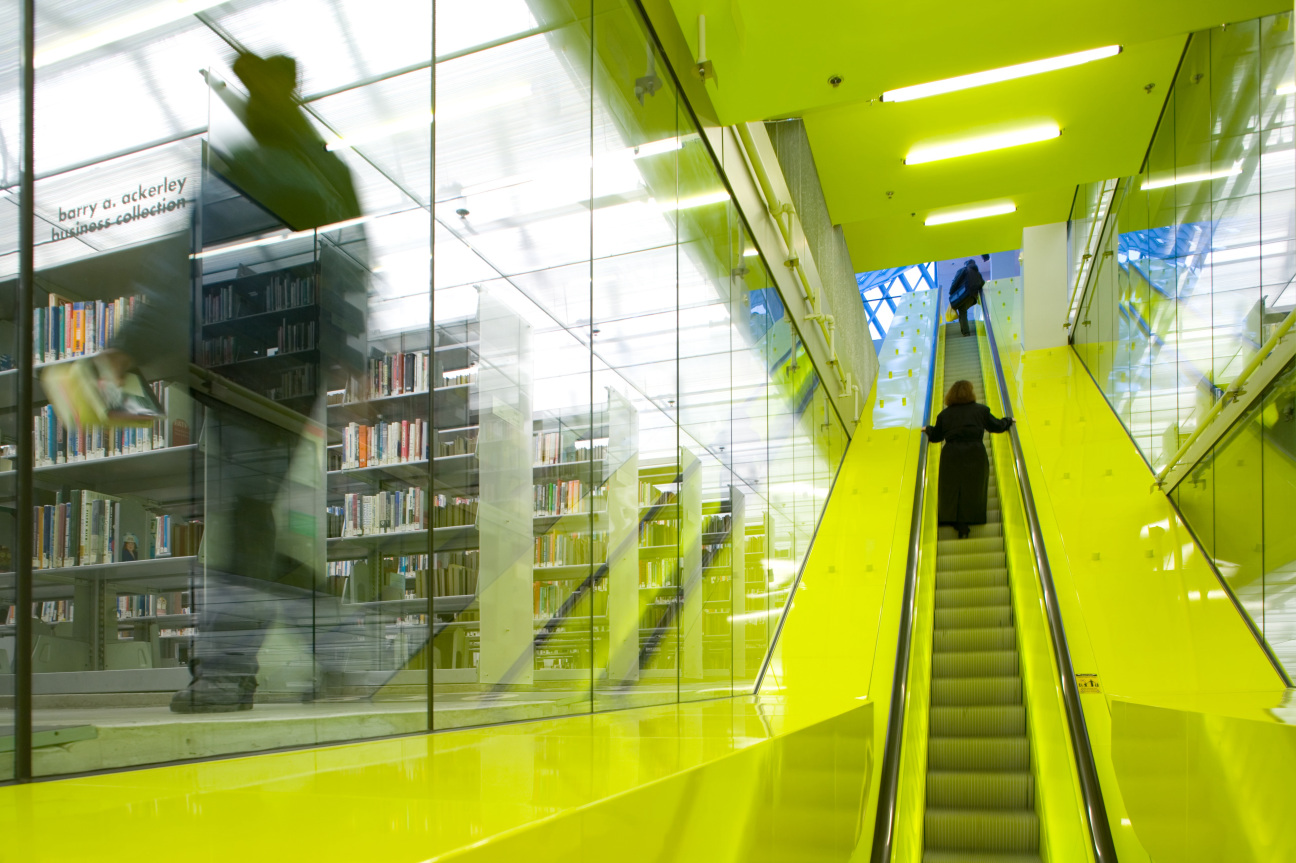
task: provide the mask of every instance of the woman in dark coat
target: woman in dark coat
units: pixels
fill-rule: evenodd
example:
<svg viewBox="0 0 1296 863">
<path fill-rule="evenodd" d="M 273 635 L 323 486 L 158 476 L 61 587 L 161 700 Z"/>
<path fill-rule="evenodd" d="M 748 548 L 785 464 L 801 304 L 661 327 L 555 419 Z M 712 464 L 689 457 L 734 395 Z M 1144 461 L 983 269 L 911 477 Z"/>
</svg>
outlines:
<svg viewBox="0 0 1296 863">
<path fill-rule="evenodd" d="M 989 466 L 983 439 L 984 432 L 1001 433 L 1008 431 L 1014 421 L 1010 418 L 996 418 L 987 406 L 977 403 L 972 385 L 969 381 L 959 380 L 951 387 L 945 398 L 946 408 L 938 415 L 935 425 L 923 428 L 931 443 L 944 442 L 940 459 L 938 517 L 939 524 L 956 526 L 959 538 L 969 537 L 971 524 L 985 524 L 987 517 Z"/>
</svg>

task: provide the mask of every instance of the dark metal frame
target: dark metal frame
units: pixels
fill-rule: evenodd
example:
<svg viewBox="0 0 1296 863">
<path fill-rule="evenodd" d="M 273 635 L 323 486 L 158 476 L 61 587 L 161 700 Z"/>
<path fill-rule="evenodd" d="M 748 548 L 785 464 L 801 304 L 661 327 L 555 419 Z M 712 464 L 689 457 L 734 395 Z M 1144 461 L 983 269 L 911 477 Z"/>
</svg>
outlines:
<svg viewBox="0 0 1296 863">
<path fill-rule="evenodd" d="M 1046 613 L 1053 650 L 1057 663 L 1066 716 L 1094 855 L 1098 863 L 1116 863 L 1117 857 L 1076 682 L 1060 608 L 1017 429 L 1015 422 L 1009 432 L 1015 468 Z M 1004 416 L 1012 419 L 1013 412 L 988 310 L 983 301 L 984 323 Z"/>
<path fill-rule="evenodd" d="M 25 418 L 33 415 L 33 334 L 32 330 L 34 285 L 34 92 L 35 0 L 23 0 L 21 7 L 21 25 L 20 90 L 21 94 L 19 228 L 19 282 L 16 308 L 17 396 L 16 511 L 19 515 L 31 513 L 33 504 L 33 427 Z M 33 536 L 20 516 L 17 533 L 14 565 L 16 586 L 14 697 L 14 779 L 24 783 L 32 778 L 32 704 L 31 647 L 33 634 L 30 611 L 33 598 L 31 564 Z"/>
<path fill-rule="evenodd" d="M 922 542 L 922 516 L 926 493 L 926 472 L 928 456 L 928 442 L 923 434 L 920 445 L 903 595 L 896 651 L 896 661 L 888 714 L 888 727 L 881 765 L 881 776 L 871 859 L 872 863 L 887 863 L 891 860 L 898 795 L 899 770 L 902 751 L 904 716 L 908 693 L 908 680 L 911 661 L 913 619 L 915 613 L 917 578 Z M 925 425 L 931 418 L 939 338 L 941 327 L 939 302 L 932 315 L 933 327 L 931 355 L 923 417 Z"/>
</svg>

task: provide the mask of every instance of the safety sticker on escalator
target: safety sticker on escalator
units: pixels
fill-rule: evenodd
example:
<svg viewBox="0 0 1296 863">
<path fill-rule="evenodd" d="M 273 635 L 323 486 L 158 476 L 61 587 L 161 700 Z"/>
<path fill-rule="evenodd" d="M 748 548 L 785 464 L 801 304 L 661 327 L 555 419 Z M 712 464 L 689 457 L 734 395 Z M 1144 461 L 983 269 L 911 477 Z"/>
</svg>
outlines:
<svg viewBox="0 0 1296 863">
<path fill-rule="evenodd" d="M 1101 693 L 1101 688 L 1097 674 L 1076 674 L 1076 683 L 1079 694 L 1096 693 Z"/>
</svg>

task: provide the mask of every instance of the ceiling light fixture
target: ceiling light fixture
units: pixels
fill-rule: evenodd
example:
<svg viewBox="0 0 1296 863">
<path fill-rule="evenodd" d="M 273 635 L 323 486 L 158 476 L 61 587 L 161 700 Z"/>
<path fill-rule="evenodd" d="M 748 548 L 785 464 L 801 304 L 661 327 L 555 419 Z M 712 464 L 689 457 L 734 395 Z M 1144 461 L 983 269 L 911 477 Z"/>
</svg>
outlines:
<svg viewBox="0 0 1296 863">
<path fill-rule="evenodd" d="M 742 254 L 743 258 L 757 257 L 761 254 L 757 248 L 752 247 L 745 250 Z"/>
<path fill-rule="evenodd" d="M 1282 96 L 1296 94 L 1296 82 L 1291 82 L 1280 85 L 1275 91 L 1275 95 Z"/>
<path fill-rule="evenodd" d="M 1117 55 L 1122 52 L 1122 46 L 1112 45 L 1046 59 L 1039 60 L 901 88 L 884 92 L 881 97 L 883 102 L 902 102 L 987 85 L 1062 69 Z"/>
<path fill-rule="evenodd" d="M 1013 213 L 1017 210 L 1014 203 L 1010 202 L 960 210 L 929 214 L 924 223 L 925 226 L 934 226 Z"/>
<path fill-rule="evenodd" d="M 125 16 L 106 26 L 77 37 L 64 40 L 36 52 L 33 61 L 36 69 L 78 56 L 114 43 L 179 21 L 221 4 L 227 0 L 172 0 L 145 9 L 134 15 Z"/>
<path fill-rule="evenodd" d="M 1172 175 L 1156 179 L 1149 179 L 1142 182 L 1140 186 L 1141 190 L 1150 190 L 1191 183 L 1215 180 L 1237 175 L 1242 172 L 1242 161 L 1237 161 L 1229 168 L 1208 172 L 1202 172 L 1180 176 Z"/>
<path fill-rule="evenodd" d="M 1061 131 L 1057 123 L 1046 123 L 1017 130 L 974 137 L 951 142 L 916 146 L 904 159 L 905 165 L 914 165 L 981 153 L 1059 138 Z"/>
</svg>

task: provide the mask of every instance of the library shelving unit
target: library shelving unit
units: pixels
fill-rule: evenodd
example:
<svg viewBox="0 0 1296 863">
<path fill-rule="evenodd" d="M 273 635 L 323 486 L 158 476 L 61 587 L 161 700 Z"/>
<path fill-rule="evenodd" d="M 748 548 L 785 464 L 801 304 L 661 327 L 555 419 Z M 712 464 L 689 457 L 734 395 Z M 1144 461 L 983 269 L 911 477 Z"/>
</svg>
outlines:
<svg viewBox="0 0 1296 863">
<path fill-rule="evenodd" d="M 535 501 L 534 608 L 537 682 L 600 680 L 601 687 L 612 681 L 623 684 L 638 678 L 636 642 L 638 606 L 637 412 L 625 397 L 608 388 L 606 404 L 546 413 L 534 419 L 534 497 Z"/>
<path fill-rule="evenodd" d="M 189 292 L 187 236 L 146 243 L 45 269 L 37 274 L 35 319 L 36 355 L 20 365 L 36 374 L 34 417 L 15 417 L 16 369 L 0 372 L 0 395 L 6 439 L 17 422 L 32 423 L 35 434 L 33 540 L 33 687 L 38 696 L 75 693 L 83 705 L 130 703 L 128 693 L 173 690 L 187 682 L 186 661 L 195 621 L 190 601 L 203 513 L 196 490 L 202 468 L 198 444 L 203 410 L 190 399 L 185 382 L 159 377 L 152 385 L 168 414 L 151 428 L 126 430 L 64 427 L 54 416 L 39 382 L 42 370 L 97 354 L 140 303 L 132 278 L 142 272 L 175 274 L 176 284 L 152 284 L 151 289 Z M 12 466 L 0 476 L 6 498 L 0 588 L 5 616 L 0 628 L 0 661 L 11 667 L 15 616 L 24 611 L 13 606 L 12 546 L 14 530 Z"/>
<path fill-rule="evenodd" d="M 734 628 L 735 664 L 738 656 L 743 656 L 744 673 L 750 671 L 753 675 L 760 667 L 767 650 L 770 618 L 768 614 L 770 582 L 767 560 L 767 538 L 770 533 L 769 514 L 764 512 L 759 522 L 748 523 L 745 527 L 741 590 L 735 590 L 735 603 L 740 592 L 743 597 L 743 609 L 747 616 L 736 618 Z M 734 676 L 738 676 L 737 665 Z"/>
<path fill-rule="evenodd" d="M 639 664 L 643 679 L 681 676 L 685 680 L 703 680 L 702 497 L 700 460 L 686 448 L 680 448 L 677 460 L 641 463 L 639 474 L 640 542 L 640 575 Z"/>
<path fill-rule="evenodd" d="M 742 679 L 746 666 L 743 630 L 745 606 L 745 594 L 742 588 L 746 568 L 741 545 L 735 540 L 742 535 L 745 513 L 745 495 L 736 487 L 730 486 L 726 499 L 703 502 L 702 555 L 704 671 L 707 677 L 728 677 L 731 672 L 735 679 Z"/>
</svg>

